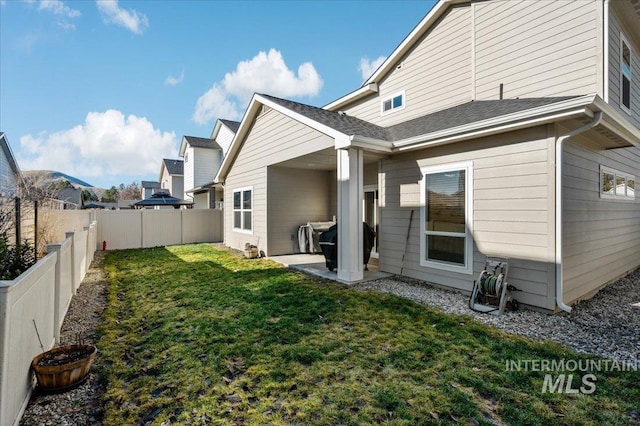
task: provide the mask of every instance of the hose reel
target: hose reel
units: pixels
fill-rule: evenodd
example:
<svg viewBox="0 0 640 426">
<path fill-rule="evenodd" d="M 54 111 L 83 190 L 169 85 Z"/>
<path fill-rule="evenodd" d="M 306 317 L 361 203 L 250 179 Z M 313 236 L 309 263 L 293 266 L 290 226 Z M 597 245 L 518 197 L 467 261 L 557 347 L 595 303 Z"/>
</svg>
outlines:
<svg viewBox="0 0 640 426">
<path fill-rule="evenodd" d="M 473 289 L 469 302 L 469 307 L 474 311 L 486 313 L 493 313 L 501 316 L 508 301 L 512 302 L 512 307 L 517 306 L 517 302 L 512 299 L 509 289 L 509 285 L 507 281 L 508 265 L 508 259 L 497 257 L 487 257 L 483 271 L 479 275 L 478 279 L 474 281 Z"/>
</svg>

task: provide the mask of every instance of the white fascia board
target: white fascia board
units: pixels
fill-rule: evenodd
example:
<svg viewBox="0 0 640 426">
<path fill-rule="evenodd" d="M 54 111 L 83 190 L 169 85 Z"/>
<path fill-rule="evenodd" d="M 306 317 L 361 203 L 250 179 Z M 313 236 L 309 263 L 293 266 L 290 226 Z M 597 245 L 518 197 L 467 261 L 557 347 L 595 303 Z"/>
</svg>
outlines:
<svg viewBox="0 0 640 426">
<path fill-rule="evenodd" d="M 244 115 L 237 133 L 234 137 L 230 146 L 229 151 L 225 157 L 215 178 L 215 182 L 223 182 L 231 163 L 237 154 L 255 116 L 261 105 L 267 106 L 274 110 L 324 134 L 335 139 L 338 139 L 347 136 L 342 133 L 332 128 L 289 109 L 258 94 L 254 94 L 249 106 Z"/>
<path fill-rule="evenodd" d="M 259 95 L 256 95 L 257 100 L 264 105 L 269 107 L 299 122 L 324 134 L 335 139 L 345 136 L 345 134 L 305 116 L 289 109 L 281 105 Z"/>
<path fill-rule="evenodd" d="M 377 83 L 369 83 L 354 91 L 324 106 L 323 109 L 334 111 L 349 103 L 350 103 L 369 95 L 378 92 L 378 87 Z"/>
<path fill-rule="evenodd" d="M 221 128 L 222 122 L 218 119 L 217 119 L 211 134 L 210 137 L 210 139 L 215 140 L 216 137 L 219 132 L 220 126 Z"/>
<path fill-rule="evenodd" d="M 635 146 L 640 145 L 640 130 L 631 123 L 628 119 L 609 104 L 599 97 L 596 97 L 594 101 L 594 107 L 598 110 L 604 112 L 604 118 L 602 124 L 610 130 L 628 141 Z"/>
<path fill-rule="evenodd" d="M 554 121 L 576 117 L 582 115 L 593 116 L 587 106 L 592 104 L 594 100 L 594 95 L 588 95 L 540 107 L 518 112 L 442 130 L 397 141 L 393 143 L 394 151 L 401 151 L 419 148 L 432 145 L 436 140 L 438 144 L 447 143 L 479 136 L 493 134 L 509 130 L 543 124 Z"/>
<path fill-rule="evenodd" d="M 164 161 L 161 161 L 161 165 L 159 177 L 158 181 L 161 182 L 162 182 L 163 172 L 165 168 L 165 164 Z"/>
<path fill-rule="evenodd" d="M 237 132 L 233 138 L 226 154 L 214 179 L 215 182 L 223 183 L 231 165 L 235 158 L 245 136 L 249 130 L 253 121 L 253 118 L 258 111 L 261 105 L 259 101 L 255 98 L 258 96 L 254 94 L 241 120 L 241 122 Z"/>
<path fill-rule="evenodd" d="M 390 142 L 373 138 L 357 135 L 350 135 L 346 141 L 336 139 L 336 149 L 345 149 L 350 147 L 361 148 L 367 151 L 386 153 L 393 153 L 393 147 Z"/>
<path fill-rule="evenodd" d="M 186 150 L 186 145 L 188 144 L 185 136 L 183 136 L 179 150 L 179 156 L 183 158 Z"/>
</svg>

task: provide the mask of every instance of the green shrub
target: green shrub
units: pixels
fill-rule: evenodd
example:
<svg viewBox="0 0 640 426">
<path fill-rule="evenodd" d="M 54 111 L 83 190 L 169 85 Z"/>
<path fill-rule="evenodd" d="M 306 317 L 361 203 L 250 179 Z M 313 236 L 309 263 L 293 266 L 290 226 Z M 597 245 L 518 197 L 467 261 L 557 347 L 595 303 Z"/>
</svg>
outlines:
<svg viewBox="0 0 640 426">
<path fill-rule="evenodd" d="M 16 245 L 9 244 L 8 237 L 5 235 L 0 235 L 0 280 L 12 280 L 16 278 L 30 267 L 36 263 L 34 248 L 26 240 L 24 243 Z"/>
</svg>

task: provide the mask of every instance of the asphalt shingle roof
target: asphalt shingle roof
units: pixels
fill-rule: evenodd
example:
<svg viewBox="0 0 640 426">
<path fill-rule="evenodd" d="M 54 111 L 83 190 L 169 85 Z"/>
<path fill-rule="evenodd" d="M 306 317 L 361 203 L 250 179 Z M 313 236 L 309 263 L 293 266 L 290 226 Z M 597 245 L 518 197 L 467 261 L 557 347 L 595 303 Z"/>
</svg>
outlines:
<svg viewBox="0 0 640 426">
<path fill-rule="evenodd" d="M 237 131 L 241 123 L 236 121 L 228 120 L 224 119 L 220 119 L 220 123 L 221 122 L 231 129 L 234 133 L 237 133 Z"/>
<path fill-rule="evenodd" d="M 266 95 L 260 95 L 278 104 L 347 135 L 357 135 L 392 142 L 477 122 L 509 114 L 543 106 L 567 100 L 574 97 L 554 97 L 474 101 L 429 114 L 401 123 L 387 127 L 382 127 L 348 115 Z"/>
<path fill-rule="evenodd" d="M 155 181 L 143 181 L 145 180 L 141 181 L 141 186 L 144 188 L 160 188 L 160 183 Z"/>
<path fill-rule="evenodd" d="M 213 149 L 223 149 L 213 139 L 196 137 L 194 136 L 184 136 L 188 143 L 193 147 Z"/>
<path fill-rule="evenodd" d="M 315 121 L 330 127 L 338 131 L 347 135 L 358 135 L 377 139 L 386 140 L 387 138 L 386 130 L 384 128 L 352 116 L 312 106 L 267 95 L 260 95 L 284 107 L 301 114 Z"/>
<path fill-rule="evenodd" d="M 396 141 L 460 126 L 530 109 L 547 105 L 570 99 L 573 97 L 550 97 L 546 98 L 507 99 L 499 100 L 493 100 L 473 101 L 397 124 L 386 128 L 389 141 Z"/>
<path fill-rule="evenodd" d="M 165 167 L 170 175 L 183 175 L 184 173 L 184 164 L 183 160 L 167 159 L 163 159 L 163 164 L 164 162 Z"/>
</svg>

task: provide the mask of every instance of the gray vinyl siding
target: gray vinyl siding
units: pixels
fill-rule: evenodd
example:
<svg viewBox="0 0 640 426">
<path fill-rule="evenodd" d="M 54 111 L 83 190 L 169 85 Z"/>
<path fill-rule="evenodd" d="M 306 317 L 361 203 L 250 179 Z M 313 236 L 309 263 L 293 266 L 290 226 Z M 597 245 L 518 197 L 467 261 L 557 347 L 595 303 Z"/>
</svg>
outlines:
<svg viewBox="0 0 640 426">
<path fill-rule="evenodd" d="M 6 156 L 4 150 L 0 148 L 0 194 L 7 196 L 14 195 L 17 188 L 16 176 L 7 157 Z"/>
<path fill-rule="evenodd" d="M 221 151 L 217 149 L 200 148 L 194 148 L 194 187 L 202 186 L 213 181 L 218 170 L 222 159 Z"/>
<path fill-rule="evenodd" d="M 183 159 L 184 161 L 183 165 L 184 169 L 184 191 L 195 188 L 194 181 L 194 148 L 187 144 L 184 155 Z M 183 196 L 182 198 L 186 200 L 193 200 L 193 194 L 184 192 Z"/>
<path fill-rule="evenodd" d="M 294 158 L 330 147 L 334 146 L 333 139 L 273 110 L 257 117 L 225 180 L 225 244 L 235 249 L 243 249 L 245 243 L 249 242 L 256 245 L 270 255 L 267 231 L 267 167 Z M 253 185 L 253 235 L 244 234 L 233 230 L 233 190 Z M 292 181 L 287 184 L 292 187 L 299 182 Z M 296 201 L 291 199 L 292 205 Z"/>
<path fill-rule="evenodd" d="M 554 309 L 554 220 L 553 169 L 550 157 L 553 153 L 553 138 L 548 127 L 537 128 L 400 155 L 382 161 L 380 178 L 381 216 L 379 247 L 381 270 L 424 280 L 448 287 L 469 291 L 482 269 L 486 255 L 497 255 L 510 257 L 509 283 L 522 290 L 514 295 L 519 302 L 547 309 Z M 427 268 L 420 265 L 420 240 L 423 227 L 420 221 L 420 195 L 421 167 L 454 163 L 473 160 L 473 185 L 474 209 L 473 214 L 474 266 L 472 275 Z M 413 214 L 408 243 L 406 239 L 412 209 Z"/>
<path fill-rule="evenodd" d="M 382 126 L 392 125 L 472 100 L 472 85 L 471 20 L 470 5 L 459 7 L 454 7 L 445 14 L 434 28 L 426 34 L 420 42 L 401 60 L 402 68 L 394 71 L 378 84 L 380 93 L 343 109 L 349 114 Z M 405 109 L 381 116 L 381 100 L 403 90 L 405 91 Z"/>
<path fill-rule="evenodd" d="M 171 186 L 171 195 L 178 197 L 182 197 L 182 196 L 184 189 L 184 180 L 183 176 L 173 176 L 170 178 Z"/>
<path fill-rule="evenodd" d="M 609 90 L 608 103 L 616 108 L 622 115 L 630 120 L 636 127 L 640 128 L 640 46 L 634 45 L 633 40 L 628 36 L 629 31 L 621 25 L 615 7 L 611 7 L 609 17 Z M 621 108 L 621 76 L 620 71 L 621 67 L 620 54 L 621 42 L 620 33 L 627 34 L 626 39 L 629 44 L 631 52 L 631 73 L 632 78 L 631 85 L 631 115 L 626 110 Z"/>
<path fill-rule="evenodd" d="M 223 151 L 223 155 L 225 155 L 235 135 L 231 130 L 224 125 L 221 125 L 220 129 L 216 137 L 216 141 Z"/>
<path fill-rule="evenodd" d="M 566 143 L 563 160 L 563 255 L 564 297 L 565 303 L 570 303 L 593 294 L 599 288 L 640 265 L 640 196 L 632 201 L 600 198 L 600 165 L 635 175 L 636 179 L 640 176 L 640 148 L 605 150 L 600 149 L 585 137 L 574 139 Z"/>
<path fill-rule="evenodd" d="M 500 83 L 504 84 L 504 98 L 582 95 L 598 92 L 599 53 L 602 42 L 600 2 L 593 0 L 567 1 L 527 1 L 491 1 L 474 4 L 475 28 L 475 98 L 479 100 L 498 99 Z"/>
<path fill-rule="evenodd" d="M 289 254 L 299 252 L 297 236 L 298 227 L 309 222 L 327 221 L 331 219 L 329 211 L 330 207 L 330 193 L 329 176 L 330 172 L 324 171 L 287 168 L 273 166 L 268 168 L 267 177 L 267 187 L 268 199 L 267 208 L 269 248 L 269 255 Z"/>
<path fill-rule="evenodd" d="M 194 204 L 193 208 L 196 209 L 208 209 L 209 207 L 209 193 L 207 192 L 201 192 L 203 193 L 194 194 L 193 198 L 194 200 Z"/>
</svg>

